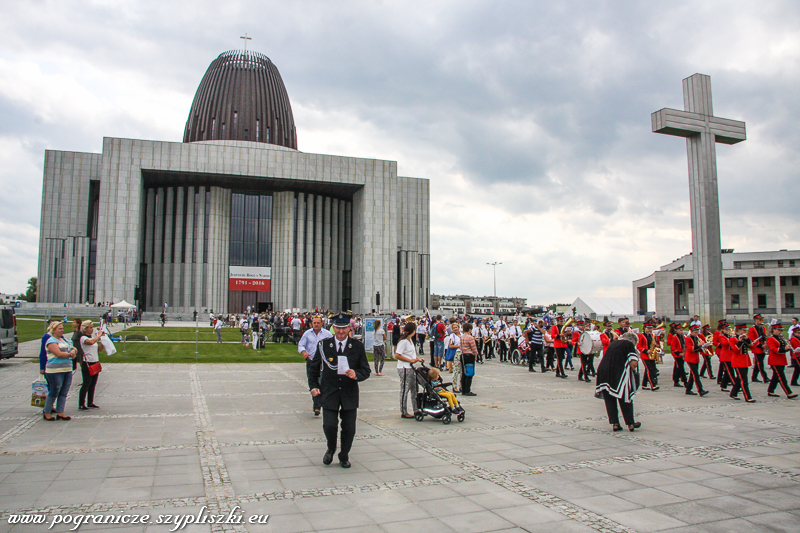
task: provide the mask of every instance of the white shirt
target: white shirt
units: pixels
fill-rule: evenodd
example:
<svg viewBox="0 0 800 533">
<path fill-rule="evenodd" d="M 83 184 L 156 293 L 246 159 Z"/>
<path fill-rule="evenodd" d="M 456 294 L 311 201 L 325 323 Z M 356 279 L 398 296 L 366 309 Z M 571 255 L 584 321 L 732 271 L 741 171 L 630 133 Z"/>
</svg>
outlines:
<svg viewBox="0 0 800 533">
<path fill-rule="evenodd" d="M 346 338 L 346 339 L 341 341 L 337 339 L 335 339 L 335 348 L 337 353 L 342 353 L 344 350 L 348 339 Z"/>
<path fill-rule="evenodd" d="M 445 347 L 449 349 L 451 344 L 457 348 L 461 347 L 460 346 L 461 341 L 460 336 L 456 335 L 455 333 L 451 333 L 449 337 L 448 342 Z"/>
<path fill-rule="evenodd" d="M 408 339 L 402 339 L 398 344 L 395 350 L 396 353 L 408 359 L 415 359 L 417 358 L 415 349 L 413 343 Z M 410 363 L 397 359 L 397 369 L 406 368 L 412 368 Z"/>
<path fill-rule="evenodd" d="M 386 337 L 385 333 L 382 327 L 380 327 L 374 331 L 374 337 L 373 346 L 379 346 L 383 345 Z"/>
<path fill-rule="evenodd" d="M 299 318 L 295 317 L 291 322 L 292 329 L 295 330 L 299 331 L 301 329 L 301 325 L 302 325 L 301 321 Z"/>
<path fill-rule="evenodd" d="M 515 338 L 521 336 L 522 333 L 520 328 L 517 324 L 517 326 L 510 326 L 506 331 L 506 336 L 510 338 L 512 337 Z"/>
<path fill-rule="evenodd" d="M 418 324 L 417 331 L 416 329 L 417 334 L 426 335 L 427 333 L 427 329 L 425 325 L 424 324 L 420 324 L 419 326 Z"/>
</svg>

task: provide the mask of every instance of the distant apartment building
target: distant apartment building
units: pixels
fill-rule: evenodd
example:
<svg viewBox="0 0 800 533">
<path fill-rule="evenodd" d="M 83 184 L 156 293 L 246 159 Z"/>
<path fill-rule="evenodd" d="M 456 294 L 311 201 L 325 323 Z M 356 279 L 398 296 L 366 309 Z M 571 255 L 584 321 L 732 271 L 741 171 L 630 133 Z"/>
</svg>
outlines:
<svg viewBox="0 0 800 533">
<path fill-rule="evenodd" d="M 464 295 L 454 295 L 450 296 L 431 294 L 430 298 L 431 306 L 431 311 L 436 311 L 445 314 L 489 315 L 493 313 L 501 315 L 512 314 L 527 306 L 527 298 L 512 298 L 488 296 L 480 297 Z"/>
</svg>

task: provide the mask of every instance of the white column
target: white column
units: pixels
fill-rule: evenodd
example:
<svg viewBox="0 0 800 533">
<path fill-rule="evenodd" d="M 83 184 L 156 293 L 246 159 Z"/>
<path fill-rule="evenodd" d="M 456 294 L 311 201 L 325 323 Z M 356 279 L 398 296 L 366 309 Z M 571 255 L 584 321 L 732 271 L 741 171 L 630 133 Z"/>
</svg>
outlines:
<svg viewBox="0 0 800 533">
<path fill-rule="evenodd" d="M 298 276 L 295 301 L 297 307 L 302 309 L 308 307 L 307 274 L 308 270 L 304 261 L 304 252 L 306 244 L 305 240 L 306 234 L 306 218 L 307 214 L 305 202 L 306 194 L 302 193 L 298 193 L 297 238 L 297 265 L 296 270 Z"/>
<path fill-rule="evenodd" d="M 775 283 L 775 299 L 776 315 L 783 315 L 783 305 L 781 292 L 780 281 L 780 275 L 776 275 L 774 279 Z"/>
<path fill-rule="evenodd" d="M 747 275 L 746 280 L 747 287 L 748 307 L 749 317 L 752 317 L 755 313 L 754 314 L 755 304 L 753 298 L 753 294 L 752 277 Z"/>
</svg>

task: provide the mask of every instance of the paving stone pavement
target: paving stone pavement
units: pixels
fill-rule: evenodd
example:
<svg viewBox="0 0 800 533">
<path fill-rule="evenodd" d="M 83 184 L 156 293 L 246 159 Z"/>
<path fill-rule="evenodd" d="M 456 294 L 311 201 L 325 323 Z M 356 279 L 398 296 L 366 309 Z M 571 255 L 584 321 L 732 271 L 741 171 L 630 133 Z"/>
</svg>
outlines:
<svg viewBox="0 0 800 533">
<path fill-rule="evenodd" d="M 421 422 L 399 418 L 399 382 L 391 362 L 384 377 L 373 376 L 363 384 L 357 434 L 349 470 L 320 464 L 325 447 L 320 418 L 313 417 L 303 364 L 154 365 L 116 363 L 104 365 L 97 389 L 98 411 L 77 412 L 78 373 L 68 405 L 69 422 L 43 422 L 39 410 L 29 406 L 30 384 L 38 375 L 34 358 L 0 362 L 0 532 L 46 531 L 53 521 L 92 516 L 111 520 L 133 515 L 150 515 L 148 524 L 82 524 L 78 531 L 167 532 L 176 525 L 155 523 L 163 516 L 242 516 L 243 523 L 188 524 L 181 532 L 427 531 L 468 533 L 498 531 L 699 532 L 742 531 L 753 532 L 800 531 L 800 421 L 797 401 L 768 398 L 764 385 L 752 385 L 758 404 L 738 403 L 706 382 L 713 392 L 703 399 L 669 386 L 657 392 L 641 391 L 634 401 L 641 430 L 611 433 L 602 402 L 593 397 L 593 385 L 578 382 L 574 371 L 567 381 L 494 361 L 478 366 L 474 387 L 479 396 L 462 399 L 467 420 L 446 425 L 429 418 Z M 48 531 L 71 531 L 76 524 L 58 523 Z M 246 522 L 269 514 L 266 525 Z"/>
</svg>

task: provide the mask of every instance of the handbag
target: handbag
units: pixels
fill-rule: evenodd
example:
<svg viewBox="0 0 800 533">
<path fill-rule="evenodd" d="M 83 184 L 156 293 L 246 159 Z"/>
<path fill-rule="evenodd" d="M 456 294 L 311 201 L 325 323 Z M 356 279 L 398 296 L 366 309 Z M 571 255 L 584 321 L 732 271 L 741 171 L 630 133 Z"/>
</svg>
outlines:
<svg viewBox="0 0 800 533">
<path fill-rule="evenodd" d="M 464 365 L 464 376 L 469 377 L 473 377 L 474 375 L 474 369 L 475 365 L 473 363 L 469 363 Z"/>
<path fill-rule="evenodd" d="M 31 406 L 38 407 L 43 407 L 45 403 L 49 390 L 48 386 L 46 382 L 42 377 L 32 382 L 32 387 Z"/>
<path fill-rule="evenodd" d="M 104 349 L 106 353 L 106 355 L 110 356 L 114 355 L 117 351 L 111 339 L 107 335 L 103 335 L 105 336 L 100 337 L 100 342 Z"/>
<path fill-rule="evenodd" d="M 88 371 L 90 376 L 92 376 L 96 375 L 102 371 L 102 367 L 100 362 L 94 362 L 96 363 L 89 364 L 88 367 Z"/>
</svg>

